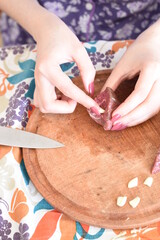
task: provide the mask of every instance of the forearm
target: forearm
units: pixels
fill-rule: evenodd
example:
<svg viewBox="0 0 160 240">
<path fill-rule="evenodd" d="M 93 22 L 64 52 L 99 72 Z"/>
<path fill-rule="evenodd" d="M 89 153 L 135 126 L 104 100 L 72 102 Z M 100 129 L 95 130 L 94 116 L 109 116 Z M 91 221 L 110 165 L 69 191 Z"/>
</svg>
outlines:
<svg viewBox="0 0 160 240">
<path fill-rule="evenodd" d="M 41 27 L 41 23 L 44 22 L 43 20 L 48 13 L 48 12 L 45 8 L 41 7 L 39 3 L 35 0 L 0 0 L 0 10 L 1 10 L 7 13 L 10 17 L 14 19 L 28 32 L 32 35 L 35 40 L 36 40 L 36 37 L 37 33 Z"/>
</svg>

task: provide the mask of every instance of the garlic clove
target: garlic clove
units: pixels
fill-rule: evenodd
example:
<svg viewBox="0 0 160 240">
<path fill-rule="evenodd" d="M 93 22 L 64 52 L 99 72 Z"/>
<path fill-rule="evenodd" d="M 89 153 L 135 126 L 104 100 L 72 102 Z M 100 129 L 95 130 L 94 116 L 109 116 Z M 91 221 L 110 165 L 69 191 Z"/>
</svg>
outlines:
<svg viewBox="0 0 160 240">
<path fill-rule="evenodd" d="M 133 200 L 129 201 L 129 204 L 134 208 L 136 208 L 140 202 L 140 198 L 138 197 L 134 198 Z"/>
<path fill-rule="evenodd" d="M 117 206 L 122 207 L 124 206 L 127 200 L 127 197 L 125 196 L 121 197 L 123 196 L 119 196 L 117 199 Z"/>
<path fill-rule="evenodd" d="M 100 108 L 99 109 L 100 114 L 102 114 L 106 111 L 104 109 Z"/>
<path fill-rule="evenodd" d="M 149 177 L 145 179 L 147 180 L 143 181 L 145 182 L 143 183 L 149 187 L 151 187 L 153 182 L 153 178 L 151 177 Z"/>
<path fill-rule="evenodd" d="M 133 188 L 138 186 L 138 177 L 135 178 L 129 181 L 128 186 L 128 188 Z"/>
</svg>

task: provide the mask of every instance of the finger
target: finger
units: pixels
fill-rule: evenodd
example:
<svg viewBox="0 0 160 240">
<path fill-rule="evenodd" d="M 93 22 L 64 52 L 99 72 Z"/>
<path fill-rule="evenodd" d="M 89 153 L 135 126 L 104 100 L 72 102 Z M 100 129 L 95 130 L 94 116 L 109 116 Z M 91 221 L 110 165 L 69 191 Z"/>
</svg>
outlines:
<svg viewBox="0 0 160 240">
<path fill-rule="evenodd" d="M 60 67 L 58 67 L 53 69 L 50 81 L 66 96 L 81 104 L 88 109 L 92 107 L 97 107 L 95 108 L 99 109 L 99 107 L 97 103 L 90 97 L 86 94 L 74 84 L 73 83 L 65 73 L 61 71 Z"/>
<path fill-rule="evenodd" d="M 94 94 L 94 83 L 95 73 L 95 69 L 88 54 L 86 50 L 83 46 L 82 44 L 81 44 L 79 49 L 75 51 L 75 54 L 73 55 L 73 59 L 76 63 L 80 71 L 80 74 L 85 88 L 88 93 L 92 95 Z"/>
<path fill-rule="evenodd" d="M 143 122 L 147 120 L 159 112 L 160 108 L 160 93 L 159 95 L 160 89 L 160 82 L 158 79 L 154 84 L 149 94 L 145 100 L 131 112 L 120 119 L 120 123 L 125 126 L 134 126 Z M 114 126 L 116 126 L 117 122 Z"/>
<path fill-rule="evenodd" d="M 111 74 L 107 80 L 105 84 L 102 89 L 103 92 L 107 86 L 113 89 L 113 90 L 117 90 L 116 89 L 123 80 L 132 78 L 140 72 L 140 63 L 138 58 L 137 61 L 135 61 L 134 50 L 134 43 L 131 45 L 130 45 L 126 52 L 124 54 L 116 65 Z"/>
<path fill-rule="evenodd" d="M 138 79 L 137 83 L 134 90 L 124 102 L 114 111 L 112 115 L 113 117 L 118 114 L 119 116 L 123 116 L 127 114 L 135 108 L 145 100 L 151 90 L 152 87 L 158 76 L 158 71 L 155 71 L 152 65 L 148 66 L 145 66 L 145 67 L 141 72 Z"/>
<path fill-rule="evenodd" d="M 107 88 L 105 87 L 109 87 L 111 88 L 115 91 L 116 89 L 123 80 L 127 78 L 130 78 L 135 75 L 138 70 L 135 65 L 134 69 L 133 67 L 128 60 L 128 56 L 127 51 L 122 57 L 113 70 L 107 80 L 101 91 L 103 91 Z"/>
<path fill-rule="evenodd" d="M 38 74 L 38 80 L 35 82 L 38 82 L 37 86 L 38 104 L 39 108 L 41 112 L 46 113 L 72 113 L 75 109 L 77 103 L 73 100 L 68 98 L 69 99 L 62 100 L 58 100 L 56 95 L 55 92 L 54 86 L 50 84 L 50 83 L 42 74 Z"/>
</svg>

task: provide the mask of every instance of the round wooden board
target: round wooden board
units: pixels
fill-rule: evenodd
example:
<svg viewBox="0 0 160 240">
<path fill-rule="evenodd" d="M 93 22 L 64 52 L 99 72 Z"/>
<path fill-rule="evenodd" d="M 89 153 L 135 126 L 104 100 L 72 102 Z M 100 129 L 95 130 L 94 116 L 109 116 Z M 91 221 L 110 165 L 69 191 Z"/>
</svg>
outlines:
<svg viewBox="0 0 160 240">
<path fill-rule="evenodd" d="M 112 131 L 107 132 L 90 118 L 84 106 L 78 105 L 74 113 L 65 115 L 53 114 L 43 114 L 37 109 L 35 109 L 29 120 L 26 130 L 32 132 L 49 137 L 63 143 L 66 147 L 55 149 L 44 149 L 37 150 L 27 149 L 23 149 L 24 160 L 27 171 L 33 183 L 46 200 L 57 209 L 74 219 L 87 224 L 105 228 L 120 229 L 124 229 L 145 226 L 160 220 L 160 190 L 159 186 L 160 180 L 160 174 L 153 175 L 153 184 L 151 188 L 147 187 L 143 183 L 146 178 L 151 175 L 151 171 L 160 143 L 160 114 L 140 125 L 121 131 L 116 132 Z M 99 93 L 101 88 L 108 77 L 108 71 L 99 71 L 96 76 L 95 83 L 95 93 Z M 117 206 L 116 201 L 118 196 L 123 196 L 127 195 L 127 202 L 125 206 L 121 208 Z M 139 181 L 138 187 L 132 189 L 128 189 L 127 184 L 133 177 L 138 177 Z M 129 205 L 129 201 L 137 196 L 141 198 L 140 204 L 134 209 Z M 80 77 L 74 79 L 76 84 L 82 88 Z M 127 97 L 122 94 L 123 91 L 119 90 L 118 94 L 121 99 Z M 129 89 L 130 84 L 135 81 L 128 81 L 124 88 Z"/>
</svg>

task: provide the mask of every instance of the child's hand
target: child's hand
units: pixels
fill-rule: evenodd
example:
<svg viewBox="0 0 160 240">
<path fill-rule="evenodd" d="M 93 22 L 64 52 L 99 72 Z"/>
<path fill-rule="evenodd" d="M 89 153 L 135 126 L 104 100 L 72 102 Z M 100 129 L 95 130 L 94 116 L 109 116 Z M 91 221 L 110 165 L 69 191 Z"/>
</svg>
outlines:
<svg viewBox="0 0 160 240">
<path fill-rule="evenodd" d="M 127 78 L 132 78 L 135 74 L 139 73 L 139 77 L 136 85 L 134 90 L 126 100 L 113 112 L 112 117 L 112 121 L 115 123 L 111 130 L 120 130 L 128 126 L 133 126 L 143 122 L 150 118 L 159 112 L 160 108 L 160 21 L 157 22 L 141 34 L 136 40 L 128 49 L 113 71 L 103 88 L 103 90 L 107 87 L 111 87 L 114 91 L 122 81 Z"/>
<path fill-rule="evenodd" d="M 37 56 L 35 72 L 35 77 L 36 87 L 34 97 L 34 102 L 35 106 L 39 107 L 41 112 L 60 113 L 69 113 L 73 112 L 78 102 L 87 108 L 95 107 L 99 110 L 99 107 L 91 97 L 90 97 L 75 85 L 72 82 L 67 75 L 61 71 L 60 64 L 67 62 L 75 61 L 77 63 L 85 88 L 88 93 L 92 95 L 94 91 L 94 84 L 95 70 L 89 57 L 83 45 L 82 44 L 73 33 L 59 18 L 49 12 L 46 17 L 46 20 L 41 28 L 41 32 L 36 31 L 35 38 L 37 42 Z M 61 101 L 57 95 L 56 96 L 55 88 L 58 88 L 63 94 Z"/>
</svg>

